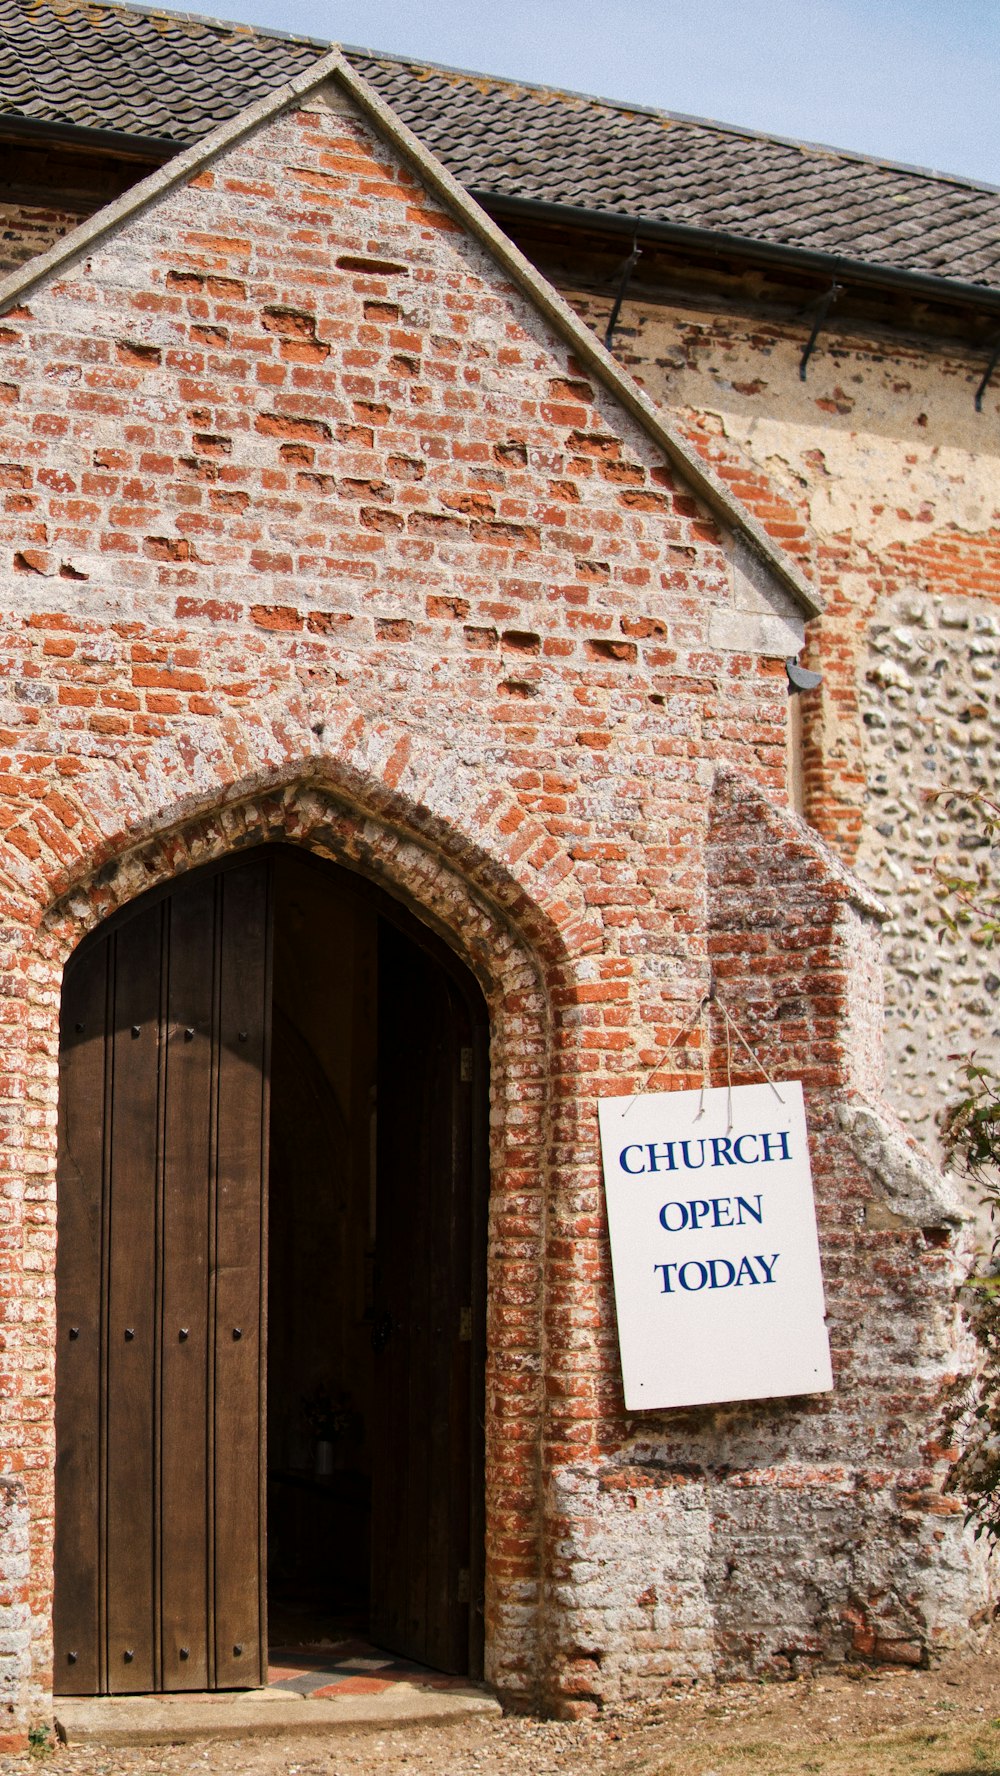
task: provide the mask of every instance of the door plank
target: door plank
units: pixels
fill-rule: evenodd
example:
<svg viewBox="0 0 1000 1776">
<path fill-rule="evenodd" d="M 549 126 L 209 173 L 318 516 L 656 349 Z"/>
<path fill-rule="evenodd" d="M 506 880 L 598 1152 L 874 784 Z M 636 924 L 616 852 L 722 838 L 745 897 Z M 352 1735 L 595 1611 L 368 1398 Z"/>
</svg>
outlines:
<svg viewBox="0 0 1000 1776">
<path fill-rule="evenodd" d="M 416 1066 L 411 1056 L 398 1083 L 402 1101 L 401 1132 L 407 1130 L 416 1161 L 390 1234 L 396 1245 L 395 1268 L 407 1325 L 407 1339 L 396 1355 L 404 1365 L 406 1444 L 409 1481 L 404 1522 L 404 1557 L 399 1575 L 403 1584 L 404 1645 L 413 1658 L 427 1651 L 425 1523 L 429 1506 L 431 1427 L 429 1421 L 429 1345 L 426 1322 L 430 1307 L 427 1276 L 434 1235 L 433 1190 L 429 1164 L 430 1133 L 437 1110 L 433 1097 L 424 1098 L 421 1089 L 433 1084 L 435 1070 L 432 1063 L 437 1037 L 430 1006 L 422 1002 L 416 957 L 407 953 L 400 971 L 399 985 L 406 998 L 406 1025 L 421 1032 L 421 1056 Z"/>
<path fill-rule="evenodd" d="M 468 1459 L 471 1411 L 469 1361 L 470 1343 L 461 1337 L 462 1311 L 471 1301 L 471 1267 L 469 1133 L 471 1081 L 463 1076 L 463 1050 L 470 1048 L 468 1018 L 460 998 L 447 978 L 439 975 L 440 1044 L 438 1066 L 438 1106 L 434 1166 L 437 1229 L 435 1283 L 441 1328 L 432 1375 L 432 1422 L 440 1427 L 433 1458 L 438 1472 L 448 1473 L 447 1496 L 437 1487 L 428 1518 L 427 1541 L 428 1571 L 436 1577 L 428 1623 L 434 1638 L 434 1662 L 453 1672 L 468 1669 L 468 1576 L 470 1565 L 470 1492 Z"/>
<path fill-rule="evenodd" d="M 448 1517 L 456 1501 L 451 1462 L 453 1440 L 459 1429 L 450 1420 L 449 1356 L 444 1326 L 450 1318 L 450 1294 L 455 1285 L 450 1264 L 448 1215 L 451 1194 L 448 1161 L 448 1141 L 452 1112 L 448 1075 L 447 1009 L 442 1006 L 441 981 L 428 978 L 427 969 L 421 969 L 422 1014 L 434 1033 L 428 1047 L 424 1187 L 429 1237 L 426 1244 L 423 1288 L 428 1322 L 423 1399 L 426 1489 L 424 1520 L 418 1531 L 423 1578 L 425 1659 L 439 1669 L 451 1668 L 447 1643 Z"/>
<path fill-rule="evenodd" d="M 107 1616 L 108 1688 L 111 1693 L 143 1693 L 156 1687 L 156 1501 L 155 1321 L 158 1130 L 160 1102 L 159 1037 L 163 903 L 136 914 L 115 935 L 113 1063 L 110 1188 L 110 1266 L 108 1320 L 107 1493 Z"/>
<path fill-rule="evenodd" d="M 221 940 L 215 1229 L 216 1273 L 214 1384 L 214 1472 L 215 1680 L 217 1687 L 247 1687 L 266 1681 L 266 1629 L 264 1621 L 263 1546 L 264 1531 L 263 1458 L 265 1325 L 263 1279 L 265 1236 L 270 999 L 270 871 L 257 860 L 245 867 L 228 871 L 223 877 Z"/>
<path fill-rule="evenodd" d="M 437 969 L 435 977 L 426 976 L 425 997 L 433 1002 L 437 1037 L 433 1059 L 433 1083 L 427 1100 L 433 1105 L 427 1187 L 434 1227 L 433 1249 L 428 1253 L 427 1272 L 435 1308 L 435 1341 L 429 1373 L 428 1454 L 432 1477 L 425 1532 L 427 1580 L 427 1658 L 430 1663 L 449 1671 L 466 1670 L 468 1602 L 460 1595 L 460 1573 L 469 1567 L 469 1498 L 467 1452 L 469 1436 L 468 1345 L 460 1339 L 461 1310 L 469 1297 L 468 1199 L 471 1181 L 465 1164 L 468 1087 L 462 1084 L 462 1048 L 466 1037 L 463 1009 L 447 978 Z"/>
<path fill-rule="evenodd" d="M 66 973 L 62 1024 L 59 1189 L 56 1574 L 56 1687 L 66 1693 L 139 1693 L 156 1688 L 241 1687 L 261 1682 L 265 1656 L 262 1469 L 264 1193 L 270 1025 L 270 859 L 262 855 L 193 876 L 116 920 L 105 934 L 86 942 Z"/>
<path fill-rule="evenodd" d="M 168 905 L 168 947 L 162 1237 L 162 1426 L 160 1470 L 162 1571 L 161 1593 L 162 1689 L 170 1691 L 209 1687 L 209 1525 L 207 1407 L 208 1396 L 209 1176 L 212 1127 L 213 1043 L 213 959 L 218 878 L 198 877 L 172 896 Z"/>
<path fill-rule="evenodd" d="M 109 951 L 107 942 L 90 946 L 68 966 L 62 1009 L 62 1067 L 58 1131 L 58 1239 L 57 1243 L 56 1470 L 54 1644 L 54 1688 L 57 1694 L 92 1694 L 102 1686 L 100 1650 L 104 1601 L 99 1527 L 100 1427 L 102 1386 L 102 1267 L 105 1059 Z"/>
<path fill-rule="evenodd" d="M 411 1310 L 406 1272 L 400 1261 L 400 1250 L 408 1252 L 412 1234 L 402 1182 L 411 1174 L 416 1187 L 420 1172 L 406 1153 L 407 1103 L 405 1094 L 411 1077 L 411 1057 L 403 1030 L 409 1019 L 402 945 L 395 931 L 382 927 L 378 947 L 378 1042 L 374 1332 L 386 1327 L 387 1336 L 374 1365 L 372 1509 L 372 1557 L 371 1632 L 376 1645 L 403 1653 L 407 1645 L 408 1551 L 409 1495 L 413 1481 L 409 1428 L 408 1358 Z"/>
</svg>

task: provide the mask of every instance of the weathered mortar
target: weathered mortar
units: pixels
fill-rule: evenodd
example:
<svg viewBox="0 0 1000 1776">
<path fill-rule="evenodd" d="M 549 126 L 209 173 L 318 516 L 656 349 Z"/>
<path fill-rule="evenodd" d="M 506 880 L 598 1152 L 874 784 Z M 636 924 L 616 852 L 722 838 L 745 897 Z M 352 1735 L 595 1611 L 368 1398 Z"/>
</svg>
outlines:
<svg viewBox="0 0 1000 1776">
<path fill-rule="evenodd" d="M 17 1748 L 23 1741 L 26 1695 L 30 1691 L 29 1510 L 22 1481 L 12 1478 L 0 1480 L 0 1752 Z"/>
<path fill-rule="evenodd" d="M 52 1477 L 54 1127 L 61 964 L 85 927 L 147 885 L 237 845 L 291 837 L 378 878 L 421 910 L 470 960 L 491 1000 L 494 1080 L 488 1403 L 488 1653 L 490 1677 L 511 1700 L 575 1712 L 706 1671 L 786 1670 L 790 1654 L 914 1656 L 961 1634 L 985 1595 L 981 1562 L 938 1493 L 944 1458 L 933 1442 L 948 1377 L 970 1360 L 953 1312 L 960 1263 L 947 1218 L 865 1225 L 887 1187 L 836 1112 L 878 1096 L 880 1002 L 874 907 L 809 833 L 782 814 L 789 602 L 719 531 L 636 423 L 582 372 L 565 343 L 350 109 L 317 97 L 273 119 L 51 278 L 2 323 L 0 377 L 11 391 L 4 432 L 0 890 L 5 924 L 1 987 L 7 1035 L 0 1118 L 10 1313 L 2 1458 L 30 1495 L 35 1686 L 20 1689 L 21 1721 L 47 1684 Z M 626 1421 L 621 1399 L 596 1140 L 595 1095 L 639 1088 L 705 988 L 709 960 L 769 1067 L 806 1080 L 839 1387 L 824 1399 Z M 755 1497 L 785 1523 L 787 1569 L 778 1581 Z M 689 1046 L 672 1077 L 690 1084 L 703 1058 Z M 631 1501 L 644 1474 L 645 1536 Z"/>
<path fill-rule="evenodd" d="M 648 295 L 625 304 L 616 335 L 616 349 L 667 412 L 685 416 L 694 436 L 776 538 L 809 561 L 815 579 L 828 581 L 833 593 L 829 620 L 815 627 L 810 644 L 822 658 L 827 688 L 807 702 L 809 817 L 891 899 L 892 844 L 885 848 L 870 801 L 860 707 L 865 695 L 865 627 L 879 600 L 901 587 L 995 600 L 999 589 L 994 454 L 988 423 L 998 399 L 991 389 L 978 415 L 971 398 L 984 368 L 979 358 L 948 345 L 923 346 L 910 336 L 852 334 L 829 315 L 803 384 L 797 370 L 806 334 L 801 316 L 788 323 L 760 313 L 748 319 L 723 299 L 713 314 L 710 293 L 682 308 Z M 951 1088 L 953 1071 L 941 1059 L 926 1016 L 910 1031 L 911 974 L 891 969 L 889 1004 L 892 1034 L 905 1025 L 906 1037 L 893 1057 L 890 1089 L 902 1117 L 937 1152 L 932 1110 Z M 26 260 L 69 231 L 76 218 L 69 209 L 13 202 L 0 208 L 1 266 Z M 608 295 L 581 294 L 574 288 L 567 292 L 600 335 L 607 317 Z M 721 612 L 713 635 L 723 644 L 737 634 L 731 612 Z M 928 1005 L 935 1004 L 934 963 L 925 979 Z M 753 625 L 739 622 L 743 646 L 754 644 Z M 973 1039 L 980 1043 L 985 1033 L 979 1012 L 973 1014 Z M 971 980 L 961 980 L 951 1011 L 966 997 Z M 947 848 L 954 829 L 939 834 Z"/>
<path fill-rule="evenodd" d="M 873 614 L 860 694 L 871 817 L 859 849 L 858 866 L 894 909 L 886 931 L 886 954 L 894 985 L 887 1028 L 888 1081 L 901 1118 L 934 1149 L 937 1113 L 962 1089 L 957 1055 L 995 1056 L 1000 1053 L 1000 974 L 994 954 L 963 938 L 952 940 L 939 931 L 939 872 L 973 876 L 981 856 L 982 832 L 970 808 L 960 814 L 945 800 L 928 800 L 935 790 L 995 792 L 1000 739 L 1000 615 L 981 600 L 933 597 L 913 591 L 886 600 Z M 971 1208 L 982 1193 L 977 1186 L 966 1186 Z"/>
<path fill-rule="evenodd" d="M 802 323 L 679 307 L 649 299 L 625 304 L 615 348 L 655 398 L 688 425 L 691 435 L 784 547 L 799 555 L 828 596 L 826 614 L 809 627 L 809 662 L 824 671 L 824 688 L 806 699 L 806 816 L 884 897 L 891 911 L 887 948 L 888 1090 L 899 1115 L 936 1156 L 940 1151 L 935 1115 L 956 1087 L 955 1049 L 1000 1062 L 1000 1042 L 989 963 L 972 952 L 938 954 L 931 872 L 935 857 L 953 854 L 964 827 L 943 809 L 927 810 L 924 791 L 996 785 L 1000 761 L 995 662 L 1000 565 L 996 430 L 1000 395 L 990 388 L 978 414 L 972 400 L 983 370 L 980 361 L 946 344 L 826 329 L 801 381 Z M 567 291 L 579 312 L 600 328 L 608 300 Z"/>
</svg>

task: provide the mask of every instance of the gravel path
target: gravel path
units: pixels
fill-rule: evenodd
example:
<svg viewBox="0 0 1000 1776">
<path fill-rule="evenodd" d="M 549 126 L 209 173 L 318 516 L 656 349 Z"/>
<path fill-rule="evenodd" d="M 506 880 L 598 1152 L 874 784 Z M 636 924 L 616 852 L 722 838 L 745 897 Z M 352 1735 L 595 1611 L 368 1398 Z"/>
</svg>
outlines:
<svg viewBox="0 0 1000 1776">
<path fill-rule="evenodd" d="M 941 1776 L 992 1776 L 1000 1767 L 1000 1643 L 996 1638 L 980 1655 L 951 1659 L 931 1672 L 875 1672 L 858 1667 L 783 1684 L 741 1684 L 667 1691 L 657 1706 L 570 1724 L 511 1717 L 441 1726 L 134 1749 L 58 1746 L 48 1753 L 0 1757 L 0 1776 L 202 1776 L 207 1770 L 229 1776 L 495 1776 L 728 1776 L 733 1772 L 821 1771 L 827 1776 L 859 1767 L 851 1753 L 876 1748 L 861 1758 L 861 1769 L 941 1772 Z"/>
</svg>

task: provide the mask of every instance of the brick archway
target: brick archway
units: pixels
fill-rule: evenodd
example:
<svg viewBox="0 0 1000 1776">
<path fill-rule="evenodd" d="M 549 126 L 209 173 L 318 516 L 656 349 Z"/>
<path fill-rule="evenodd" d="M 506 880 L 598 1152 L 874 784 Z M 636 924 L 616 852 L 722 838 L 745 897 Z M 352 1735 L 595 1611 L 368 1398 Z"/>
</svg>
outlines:
<svg viewBox="0 0 1000 1776">
<path fill-rule="evenodd" d="M 544 1397 L 539 1356 L 543 1345 L 545 1172 L 550 1034 L 546 969 L 516 921 L 464 877 L 442 853 L 321 787 L 292 785 L 178 823 L 80 879 L 40 921 L 31 972 L 35 1046 L 43 1058 L 44 1112 L 23 1164 L 39 1178 L 38 1205 L 27 1211 L 26 1247 L 33 1247 L 37 1292 L 26 1282 L 22 1352 L 23 1406 L 37 1439 L 32 1470 L 25 1478 L 32 1575 L 21 1595 L 23 1629 L 31 1625 L 36 1694 L 47 1689 L 51 1609 L 53 1314 L 52 1252 L 55 1228 L 53 1173 L 61 973 L 66 959 L 89 929 L 145 891 L 194 867 L 251 847 L 275 843 L 298 845 L 376 883 L 402 902 L 449 944 L 476 976 L 488 1005 L 491 1029 L 491 1123 L 486 1440 L 486 1668 L 488 1680 L 513 1700 L 538 1701 L 542 1666 L 537 1640 L 545 1559 L 539 1451 L 543 1428 Z"/>
</svg>

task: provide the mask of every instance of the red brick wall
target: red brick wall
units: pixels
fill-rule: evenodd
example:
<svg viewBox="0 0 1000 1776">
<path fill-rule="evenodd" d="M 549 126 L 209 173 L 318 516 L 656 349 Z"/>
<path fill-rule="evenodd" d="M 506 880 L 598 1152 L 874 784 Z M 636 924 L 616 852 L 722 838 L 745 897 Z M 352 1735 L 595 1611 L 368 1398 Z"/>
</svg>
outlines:
<svg viewBox="0 0 1000 1776">
<path fill-rule="evenodd" d="M 704 1670 L 772 1668 L 808 1608 L 810 1551 L 824 1522 L 861 1534 L 936 1400 L 935 1387 L 631 1421 L 622 1413 L 596 1148 L 595 1095 L 639 1086 L 704 988 L 710 942 L 723 969 L 725 921 L 708 921 L 712 870 L 730 913 L 759 888 L 771 908 L 767 942 L 802 983 L 776 1062 L 800 1074 L 821 1043 L 823 1106 L 872 1085 L 850 1043 L 871 968 L 863 919 L 840 932 L 851 891 L 803 837 L 738 847 L 783 795 L 785 691 L 782 663 L 708 646 L 709 618 L 735 598 L 722 538 L 637 427 L 582 375 L 565 344 L 360 121 L 316 103 L 272 121 L 184 187 L 162 196 L 8 314 L 0 331 L 3 630 L 0 997 L 7 1036 L 0 1105 L 7 1331 L 0 1362 L 3 1471 L 22 1477 L 30 1501 L 36 1680 L 46 1683 L 52 1490 L 53 1155 L 60 971 L 67 951 L 93 920 L 149 883 L 237 844 L 287 835 L 378 877 L 447 933 L 483 981 L 493 1016 L 494 1119 L 490 1274 L 488 1662 L 491 1678 L 512 1699 L 577 1711 Z M 902 1287 L 908 1331 L 942 1364 L 954 1263 L 939 1252 L 911 1289 L 915 1241 L 907 1234 L 869 1275 L 835 1280 L 846 1349 L 861 1319 L 892 1330 Z M 941 1598 L 911 1607 L 907 1643 L 954 1631 L 977 1584 L 950 1523 L 947 1547 L 921 1546 Z M 777 1582 L 773 1548 L 741 1529 L 741 1579 L 722 1593 L 732 1517 L 754 1487 L 757 1505 L 795 1490 L 795 1561 Z M 851 1234 L 860 1175 L 837 1133 L 816 1156 L 825 1215 Z M 714 774 L 723 763 L 762 797 L 747 811 L 730 794 L 711 869 L 706 847 Z M 842 1652 L 843 1572 L 830 1554 L 830 1607 L 806 1651 Z M 881 1435 L 874 1478 L 855 1435 L 862 1411 Z M 640 1490 L 656 1493 L 655 1534 L 636 1536 Z M 883 1566 L 909 1558 L 886 1518 Z M 752 986 L 736 968 L 730 988 L 739 1003 Z M 860 1473 L 844 1517 L 845 1467 Z"/>
<path fill-rule="evenodd" d="M 72 230 L 80 220 L 79 212 L 66 210 L 55 204 L 44 202 L 28 203 L 0 202 L 0 274 L 10 271 L 46 250 Z"/>
<path fill-rule="evenodd" d="M 778 542 L 795 556 L 825 599 L 824 615 L 808 625 L 804 663 L 823 672 L 822 686 L 799 699 L 804 735 L 801 756 L 806 817 L 887 903 L 887 1070 L 893 1107 L 932 1158 L 940 1154 L 939 1114 L 960 1091 L 956 1054 L 1000 1059 L 994 1010 L 998 978 L 989 953 L 967 941 L 941 943 L 936 864 L 954 874 L 971 868 L 968 826 L 934 791 L 992 789 L 1000 767 L 1000 615 L 997 390 L 991 385 L 976 411 L 983 357 L 970 343 L 911 332 L 913 315 L 878 327 L 838 310 L 821 332 L 803 380 L 799 373 L 809 318 L 778 309 L 752 289 L 684 302 L 647 267 L 645 293 L 625 303 L 614 349 Z M 600 331 L 611 297 L 587 288 L 588 267 L 581 257 L 573 305 Z M 980 1215 L 983 1253 L 993 1237 L 972 1184 L 965 1207 Z"/>
</svg>

